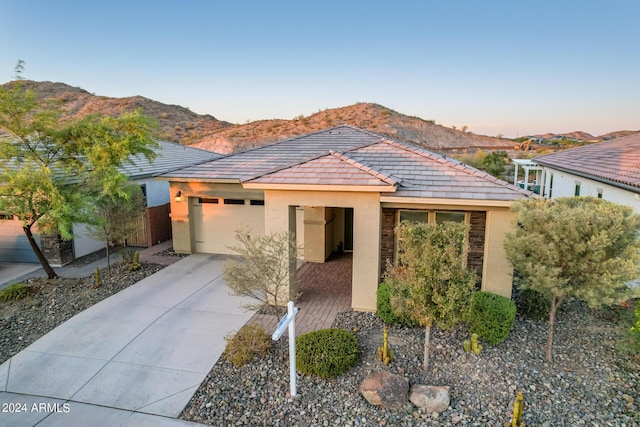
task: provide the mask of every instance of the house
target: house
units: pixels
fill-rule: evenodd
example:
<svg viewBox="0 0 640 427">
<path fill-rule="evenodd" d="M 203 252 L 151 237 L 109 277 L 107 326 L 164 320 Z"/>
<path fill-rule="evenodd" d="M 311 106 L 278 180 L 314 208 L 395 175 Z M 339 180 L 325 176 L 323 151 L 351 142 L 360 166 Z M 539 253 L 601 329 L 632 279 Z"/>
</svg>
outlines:
<svg viewBox="0 0 640 427">
<path fill-rule="evenodd" d="M 572 196 L 593 196 L 632 207 L 636 212 L 640 214 L 640 133 L 599 143 L 574 148 L 536 157 L 533 161 L 541 170 L 544 184 L 542 194 L 547 198 L 552 198 Z"/>
<path fill-rule="evenodd" d="M 143 240 L 155 243 L 159 240 L 167 240 L 171 238 L 171 228 L 169 216 L 169 182 L 155 180 L 154 176 L 180 168 L 212 160 L 221 156 L 218 154 L 165 141 L 159 141 L 159 147 L 156 151 L 156 157 L 152 162 L 142 155 L 131 157 L 129 162 L 122 167 L 122 171 L 134 182 L 140 186 L 146 199 L 145 221 L 141 221 L 141 226 L 146 227 Z M 81 224 L 73 224 L 74 238 L 70 241 L 63 241 L 57 236 L 37 236 L 37 240 L 43 252 L 53 266 L 63 265 L 75 259 L 103 248 L 105 243 L 89 238 L 86 226 Z M 0 222 L 0 262 L 10 262 L 37 263 L 38 261 L 23 232 L 21 222 L 5 214 Z M 136 245 L 147 246 L 138 242 Z"/>
<path fill-rule="evenodd" d="M 470 224 L 468 265 L 478 271 L 481 289 L 510 296 L 512 284 L 512 269 L 506 259 L 503 245 L 504 233 L 513 226 L 513 215 L 508 208 L 514 200 L 533 196 L 533 194 L 457 161 L 372 132 L 345 125 L 225 156 L 208 162 L 167 173 L 157 178 L 169 181 L 172 195 L 180 196 L 171 201 L 174 251 L 185 253 L 200 252 L 222 254 L 230 253 L 228 246 L 235 243 L 234 231 L 248 225 L 254 234 L 288 231 L 303 243 L 305 262 L 324 262 L 332 251 L 353 251 L 352 306 L 355 310 L 376 311 L 376 291 L 387 261 L 393 261 L 396 249 L 394 227 L 402 220 L 431 221 L 463 221 Z"/>
</svg>

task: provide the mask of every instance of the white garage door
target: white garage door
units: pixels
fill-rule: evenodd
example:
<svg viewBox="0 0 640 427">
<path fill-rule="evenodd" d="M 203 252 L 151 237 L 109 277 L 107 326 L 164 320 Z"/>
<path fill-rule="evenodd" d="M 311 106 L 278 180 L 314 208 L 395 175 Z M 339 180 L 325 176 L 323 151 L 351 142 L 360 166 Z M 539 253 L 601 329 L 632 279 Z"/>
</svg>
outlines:
<svg viewBox="0 0 640 427">
<path fill-rule="evenodd" d="M 227 247 L 236 244 L 235 231 L 245 226 L 251 227 L 252 234 L 264 234 L 264 202 L 260 200 L 212 198 L 199 198 L 193 203 L 194 239 L 196 252 L 206 253 L 233 254 Z"/>
<path fill-rule="evenodd" d="M 20 221 L 11 219 L 0 219 L 0 262 L 33 263 L 37 263 L 38 260 L 33 251 L 22 228 L 22 224 Z M 36 236 L 36 240 L 39 245 L 39 236 Z"/>
</svg>

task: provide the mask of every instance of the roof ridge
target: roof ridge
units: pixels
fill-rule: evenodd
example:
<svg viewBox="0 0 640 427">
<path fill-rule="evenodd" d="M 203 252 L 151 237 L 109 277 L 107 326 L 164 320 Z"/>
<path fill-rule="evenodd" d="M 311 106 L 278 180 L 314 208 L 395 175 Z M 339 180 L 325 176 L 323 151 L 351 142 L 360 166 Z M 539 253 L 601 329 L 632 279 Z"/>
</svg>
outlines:
<svg viewBox="0 0 640 427">
<path fill-rule="evenodd" d="M 361 162 L 354 159 L 343 153 L 337 151 L 331 150 L 329 154 L 335 157 L 344 162 L 346 162 L 352 165 L 358 169 L 390 185 L 394 185 L 399 184 L 399 180 L 395 179 L 389 175 L 375 169 Z"/>
</svg>

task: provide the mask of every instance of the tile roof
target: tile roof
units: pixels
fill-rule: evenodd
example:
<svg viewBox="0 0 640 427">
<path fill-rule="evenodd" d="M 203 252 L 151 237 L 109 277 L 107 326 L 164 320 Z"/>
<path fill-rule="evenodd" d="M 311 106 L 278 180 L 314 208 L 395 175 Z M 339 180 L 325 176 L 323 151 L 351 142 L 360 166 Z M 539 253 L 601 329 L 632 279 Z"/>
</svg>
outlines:
<svg viewBox="0 0 640 427">
<path fill-rule="evenodd" d="M 287 140 L 235 154 L 163 175 L 165 179 L 187 180 L 192 179 L 232 179 L 242 182 L 269 184 L 323 185 L 358 185 L 395 186 L 396 191 L 386 197 L 407 197 L 510 201 L 530 196 L 534 194 L 453 159 L 364 130 L 346 125 Z"/>
<path fill-rule="evenodd" d="M 213 160 L 220 157 L 220 154 L 215 153 L 175 143 L 164 141 L 158 141 L 159 147 L 156 151 L 156 156 L 154 160 L 150 161 L 146 159 L 143 155 L 131 156 L 125 164 L 119 169 L 132 179 L 141 179 L 170 172 L 174 170 Z"/>
<path fill-rule="evenodd" d="M 640 190 L 640 133 L 608 141 L 569 149 L 537 157 L 533 161 L 541 165 L 568 172 L 620 187 L 628 186 Z"/>
</svg>

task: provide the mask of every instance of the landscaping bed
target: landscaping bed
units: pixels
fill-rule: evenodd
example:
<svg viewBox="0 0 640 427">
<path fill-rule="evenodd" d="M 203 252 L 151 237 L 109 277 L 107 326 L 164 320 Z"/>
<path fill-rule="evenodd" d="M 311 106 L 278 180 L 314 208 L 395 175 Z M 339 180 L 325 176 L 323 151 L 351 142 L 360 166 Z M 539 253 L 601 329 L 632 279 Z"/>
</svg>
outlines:
<svg viewBox="0 0 640 427">
<path fill-rule="evenodd" d="M 236 425 L 287 426 L 317 425 L 324 426 L 429 426 L 452 425 L 475 426 L 502 426 L 510 420 L 512 405 L 518 391 L 523 391 L 525 402 L 524 420 L 528 426 L 564 426 L 585 425 L 640 426 L 640 367 L 637 359 L 623 357 L 615 349 L 624 331 L 615 311 L 592 311 L 579 301 L 566 301 L 557 318 L 553 363 L 544 361 L 547 323 L 519 316 L 507 340 L 495 347 L 485 346 L 480 356 L 464 352 L 462 342 L 470 337 L 467 328 L 462 326 L 446 331 L 432 329 L 430 367 L 426 375 L 422 370 L 424 328 L 390 327 L 390 342 L 397 357 L 387 368 L 375 359 L 376 348 L 382 344 L 383 324 L 376 315 L 369 313 L 345 312 L 338 315 L 334 326 L 354 331 L 360 346 L 360 363 L 355 367 L 332 381 L 298 374 L 298 397 L 288 399 L 289 373 L 286 336 L 266 356 L 256 359 L 241 367 L 236 367 L 222 357 L 213 368 L 181 415 L 182 419 L 218 426 Z M 399 410 L 387 410 L 372 406 L 360 395 L 359 386 L 368 373 L 385 370 L 406 376 L 410 383 L 450 386 L 451 405 L 445 412 L 431 414 L 409 403 Z"/>
<path fill-rule="evenodd" d="M 28 296 L 15 301 L 0 302 L 0 363 L 5 361 L 63 322 L 100 301 L 130 286 L 163 268 L 159 265 L 142 263 L 140 269 L 136 271 L 129 271 L 123 264 L 117 264 L 111 267 L 112 273 L 111 278 L 107 277 L 106 269 L 101 270 L 101 283 L 100 287 L 95 287 L 95 274 L 79 279 L 57 279 L 35 278 L 22 282 L 29 287 Z"/>
</svg>

